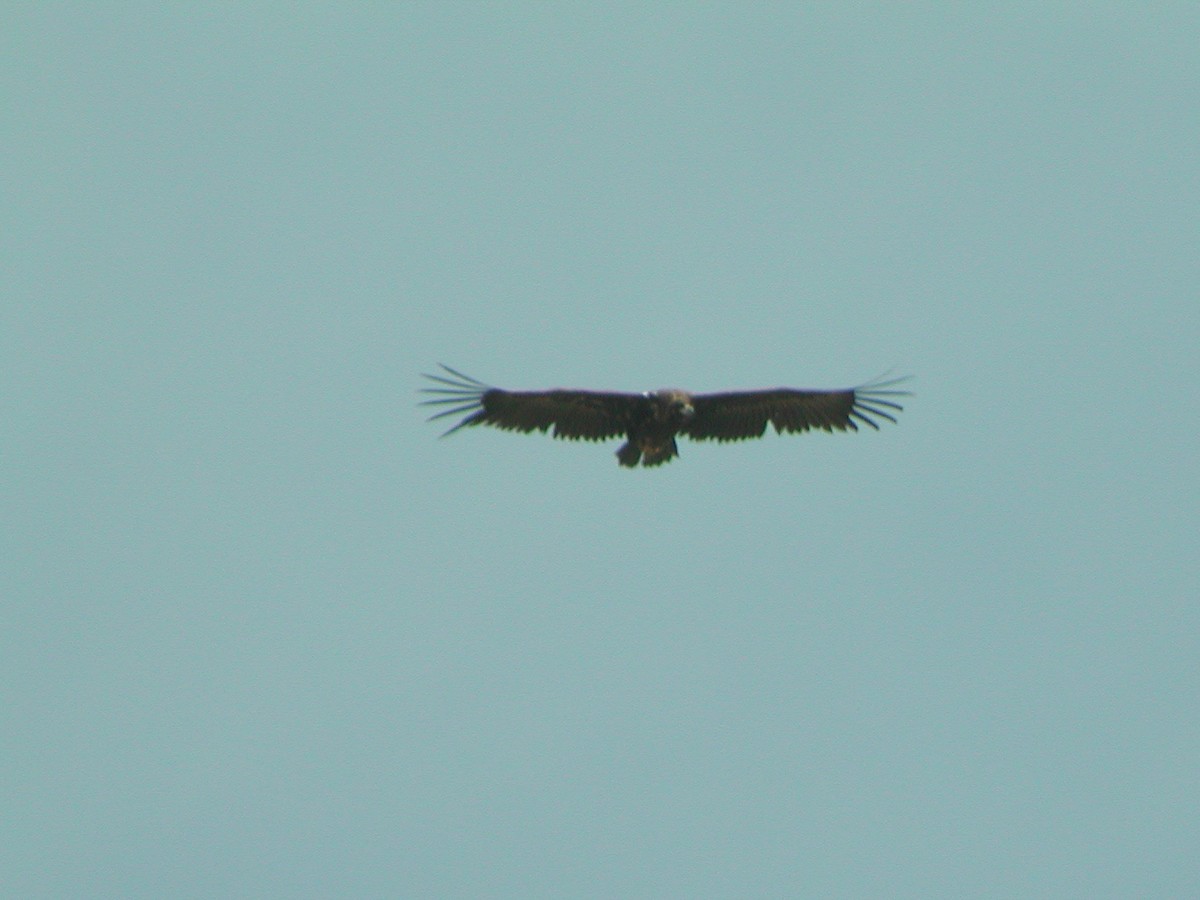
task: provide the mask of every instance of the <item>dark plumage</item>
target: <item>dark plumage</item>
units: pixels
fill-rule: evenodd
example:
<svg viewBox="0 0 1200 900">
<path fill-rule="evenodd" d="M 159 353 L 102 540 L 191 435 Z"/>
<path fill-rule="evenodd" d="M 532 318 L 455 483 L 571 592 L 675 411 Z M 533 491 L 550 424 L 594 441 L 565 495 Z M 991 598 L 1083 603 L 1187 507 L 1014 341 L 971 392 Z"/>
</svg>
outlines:
<svg viewBox="0 0 1200 900">
<path fill-rule="evenodd" d="M 555 438 L 595 440 L 624 436 L 627 442 L 616 452 L 621 466 L 658 466 L 678 455 L 677 434 L 699 440 L 731 441 L 762 437 L 769 422 L 780 433 L 803 432 L 812 429 L 857 431 L 860 423 L 879 430 L 875 417 L 897 422 L 894 414 L 903 408 L 894 398 L 911 394 L 897 387 L 905 378 L 880 381 L 852 389 L 827 391 L 780 388 L 766 390 L 693 395 L 675 388 L 640 394 L 561 389 L 521 392 L 497 389 L 443 365 L 444 375 L 424 375 L 437 385 L 421 391 L 440 396 L 423 401 L 423 405 L 446 405 L 429 420 L 465 413 L 464 418 L 444 434 L 448 435 L 466 426 L 485 424 L 505 430 L 551 432 Z"/>
</svg>

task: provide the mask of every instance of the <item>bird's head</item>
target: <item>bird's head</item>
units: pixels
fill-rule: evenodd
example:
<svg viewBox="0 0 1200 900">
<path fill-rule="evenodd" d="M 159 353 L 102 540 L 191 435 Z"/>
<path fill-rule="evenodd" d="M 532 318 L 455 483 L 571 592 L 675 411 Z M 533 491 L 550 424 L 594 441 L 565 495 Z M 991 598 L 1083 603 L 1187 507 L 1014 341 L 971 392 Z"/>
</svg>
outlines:
<svg viewBox="0 0 1200 900">
<path fill-rule="evenodd" d="M 655 396 L 659 404 L 661 418 L 681 423 L 689 421 L 695 413 L 691 395 L 680 389 L 665 389 L 657 392 Z"/>
</svg>

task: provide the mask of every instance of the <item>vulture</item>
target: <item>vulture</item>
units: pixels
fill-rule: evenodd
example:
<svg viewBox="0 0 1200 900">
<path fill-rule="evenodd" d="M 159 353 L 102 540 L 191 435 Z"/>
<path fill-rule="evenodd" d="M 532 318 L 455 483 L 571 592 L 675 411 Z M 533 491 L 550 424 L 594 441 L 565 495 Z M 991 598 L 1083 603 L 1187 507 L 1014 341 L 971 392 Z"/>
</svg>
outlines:
<svg viewBox="0 0 1200 900">
<path fill-rule="evenodd" d="M 785 388 L 694 395 L 679 389 L 666 389 L 638 394 L 571 389 L 535 391 L 511 391 L 493 387 L 440 363 L 443 374 L 424 374 L 433 384 L 420 392 L 435 395 L 420 404 L 448 407 L 433 414 L 428 421 L 465 413 L 465 417 L 442 435 L 446 436 L 466 426 L 485 425 L 522 433 L 551 431 L 554 438 L 596 441 L 624 436 L 626 442 L 615 452 L 621 467 L 659 466 L 679 455 L 676 438 L 681 435 L 697 440 L 734 441 L 762 437 L 769 422 L 778 433 L 858 430 L 860 423 L 878 431 L 877 418 L 896 422 L 895 414 L 903 409 L 895 399 L 912 393 L 898 387 L 906 378 L 877 381 L 855 388 L 840 390 L 808 390 Z"/>
</svg>

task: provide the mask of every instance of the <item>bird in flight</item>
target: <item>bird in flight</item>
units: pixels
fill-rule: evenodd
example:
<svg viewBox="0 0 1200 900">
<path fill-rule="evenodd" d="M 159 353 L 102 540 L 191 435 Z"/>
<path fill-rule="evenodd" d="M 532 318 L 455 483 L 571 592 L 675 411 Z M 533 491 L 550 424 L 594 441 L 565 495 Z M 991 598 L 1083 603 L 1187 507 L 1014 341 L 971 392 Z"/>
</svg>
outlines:
<svg viewBox="0 0 1200 900">
<path fill-rule="evenodd" d="M 731 441 L 762 437 L 769 422 L 778 433 L 858 430 L 859 423 L 878 430 L 877 418 L 894 422 L 902 407 L 895 399 L 912 393 L 898 387 L 906 378 L 879 381 L 846 390 L 804 390 L 785 388 L 694 395 L 674 388 L 639 394 L 569 389 L 537 391 L 510 391 L 492 387 L 440 363 L 443 374 L 424 374 L 434 384 L 421 390 L 436 397 L 422 401 L 422 405 L 447 406 L 430 417 L 429 421 L 465 413 L 465 417 L 442 436 L 466 427 L 482 424 L 522 433 L 551 431 L 554 438 L 597 441 L 622 436 L 627 440 L 616 452 L 621 467 L 660 466 L 679 454 L 675 437 L 683 435 L 696 440 Z"/>
</svg>

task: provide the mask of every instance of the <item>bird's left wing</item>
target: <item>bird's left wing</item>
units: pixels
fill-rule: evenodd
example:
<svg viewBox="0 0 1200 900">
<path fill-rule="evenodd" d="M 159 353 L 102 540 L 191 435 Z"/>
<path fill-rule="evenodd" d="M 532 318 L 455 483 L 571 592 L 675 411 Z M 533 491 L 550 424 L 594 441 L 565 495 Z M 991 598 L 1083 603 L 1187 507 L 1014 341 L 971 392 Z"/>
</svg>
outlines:
<svg viewBox="0 0 1200 900">
<path fill-rule="evenodd" d="M 572 439 L 599 440 L 626 434 L 639 403 L 645 402 L 641 395 L 562 389 L 533 392 L 507 391 L 487 385 L 442 364 L 447 375 L 424 375 L 438 386 L 421 389 L 423 393 L 440 395 L 436 398 L 423 401 L 423 405 L 443 405 L 449 407 L 430 417 L 430 421 L 462 413 L 464 418 L 444 434 L 450 434 L 465 426 L 484 424 L 502 429 L 527 433 L 535 430 L 544 432 L 553 427 L 553 437 Z"/>
<path fill-rule="evenodd" d="M 822 429 L 826 431 L 858 430 L 859 423 L 878 429 L 876 417 L 896 422 L 895 413 L 903 409 L 895 399 L 911 392 L 895 387 L 906 379 L 894 379 L 845 390 L 806 390 L 783 388 L 754 391 L 694 395 L 692 403 L 695 415 L 680 431 L 693 439 L 731 441 L 762 437 L 769 422 L 780 433 Z"/>
</svg>

